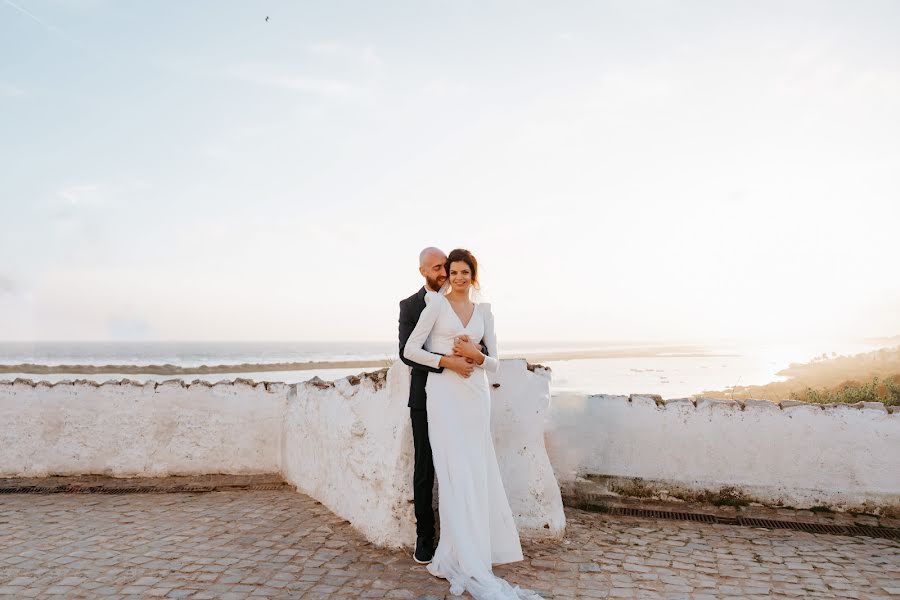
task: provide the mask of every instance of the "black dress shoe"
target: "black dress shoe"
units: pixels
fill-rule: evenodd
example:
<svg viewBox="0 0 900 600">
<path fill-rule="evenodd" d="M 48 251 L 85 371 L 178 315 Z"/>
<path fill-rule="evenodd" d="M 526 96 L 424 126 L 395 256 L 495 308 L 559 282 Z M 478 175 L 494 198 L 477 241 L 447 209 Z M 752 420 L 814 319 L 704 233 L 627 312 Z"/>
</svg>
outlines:
<svg viewBox="0 0 900 600">
<path fill-rule="evenodd" d="M 422 564 L 426 564 L 430 563 L 433 557 L 433 539 L 426 537 L 418 537 L 417 540 L 415 552 L 413 556 L 415 562 Z"/>
</svg>

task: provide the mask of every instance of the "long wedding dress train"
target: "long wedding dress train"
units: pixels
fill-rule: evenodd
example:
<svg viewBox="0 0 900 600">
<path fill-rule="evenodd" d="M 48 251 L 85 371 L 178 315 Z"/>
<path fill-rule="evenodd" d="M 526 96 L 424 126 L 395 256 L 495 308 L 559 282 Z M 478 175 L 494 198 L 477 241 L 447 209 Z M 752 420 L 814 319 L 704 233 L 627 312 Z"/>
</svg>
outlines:
<svg viewBox="0 0 900 600">
<path fill-rule="evenodd" d="M 501 478 L 490 429 L 490 392 L 486 371 L 495 372 L 499 366 L 492 316 L 489 304 L 477 304 L 468 324 L 464 326 L 442 293 L 428 292 L 425 297 L 426 305 L 414 330 L 405 346 L 404 355 L 407 359 L 424 364 L 435 363 L 435 353 L 452 355 L 454 337 L 465 334 L 476 344 L 483 341 L 488 350 L 485 362 L 467 379 L 447 369 L 438 374 L 430 373 L 426 386 L 429 435 L 438 485 L 441 536 L 433 560 L 427 567 L 429 572 L 450 582 L 452 594 L 458 595 L 467 590 L 476 600 L 496 600 L 541 599 L 535 592 L 518 588 L 492 574 L 492 565 L 523 560 L 519 537 Z"/>
</svg>

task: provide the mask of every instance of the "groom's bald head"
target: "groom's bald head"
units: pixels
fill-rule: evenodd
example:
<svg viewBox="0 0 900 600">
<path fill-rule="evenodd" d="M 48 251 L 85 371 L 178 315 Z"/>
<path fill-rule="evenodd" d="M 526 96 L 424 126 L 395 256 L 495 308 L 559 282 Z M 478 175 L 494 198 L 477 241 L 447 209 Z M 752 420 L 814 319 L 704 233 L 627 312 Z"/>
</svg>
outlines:
<svg viewBox="0 0 900 600">
<path fill-rule="evenodd" d="M 419 257 L 420 267 L 428 266 L 435 261 L 446 261 L 446 255 L 439 249 L 435 247 L 427 247 L 421 251 Z"/>
<path fill-rule="evenodd" d="M 425 277 L 427 287 L 433 291 L 438 291 L 446 280 L 446 256 L 440 249 L 433 247 L 427 247 L 421 251 L 419 256 L 420 262 L 420 273 Z"/>
</svg>

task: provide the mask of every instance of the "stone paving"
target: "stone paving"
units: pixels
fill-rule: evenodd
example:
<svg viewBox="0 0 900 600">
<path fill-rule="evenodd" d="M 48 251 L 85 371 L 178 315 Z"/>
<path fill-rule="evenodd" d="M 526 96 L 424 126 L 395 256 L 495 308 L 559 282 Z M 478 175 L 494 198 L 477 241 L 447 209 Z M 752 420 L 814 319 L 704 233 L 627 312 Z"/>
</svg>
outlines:
<svg viewBox="0 0 900 600">
<path fill-rule="evenodd" d="M 156 494 L 0 494 L 0 595 L 21 598 L 318 598 L 449 598 L 449 586 L 414 563 L 406 552 L 379 549 L 366 542 L 344 521 L 311 498 L 288 489 Z M 541 591 L 547 598 L 679 598 L 699 600 L 715 598 L 900 598 L 900 543 L 891 540 L 822 535 L 799 532 L 608 516 L 567 508 L 568 532 L 563 543 L 526 543 L 524 562 L 496 567 L 495 572 L 516 584 Z"/>
</svg>

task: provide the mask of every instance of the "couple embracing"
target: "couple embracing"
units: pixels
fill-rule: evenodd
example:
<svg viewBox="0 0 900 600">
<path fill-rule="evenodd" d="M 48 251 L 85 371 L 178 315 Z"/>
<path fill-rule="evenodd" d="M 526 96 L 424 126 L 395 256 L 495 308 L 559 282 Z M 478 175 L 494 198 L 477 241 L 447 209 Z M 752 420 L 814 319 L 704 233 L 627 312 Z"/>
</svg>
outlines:
<svg viewBox="0 0 900 600">
<path fill-rule="evenodd" d="M 401 360 L 412 368 L 409 404 L 415 449 L 414 492 L 417 538 L 414 560 L 427 566 L 429 573 L 449 580 L 452 594 L 458 595 L 466 591 L 479 600 L 541 598 L 533 592 L 515 587 L 492 573 L 492 565 L 523 560 L 519 537 L 503 485 L 491 435 L 490 419 L 491 403 L 487 372 L 497 372 L 499 364 L 491 305 L 477 302 L 478 264 L 471 252 L 463 249 L 453 250 L 448 257 L 436 248 L 426 248 L 420 255 L 420 272 L 425 279 L 425 287 L 400 303 L 399 336 Z M 435 522 L 432 507 L 432 492 L 435 475 L 439 483 L 440 541 L 434 550 Z"/>
</svg>

